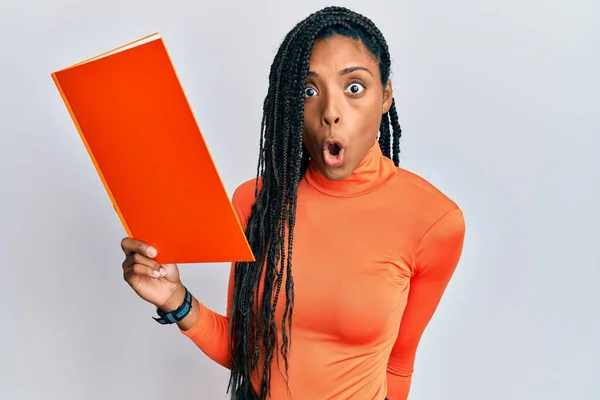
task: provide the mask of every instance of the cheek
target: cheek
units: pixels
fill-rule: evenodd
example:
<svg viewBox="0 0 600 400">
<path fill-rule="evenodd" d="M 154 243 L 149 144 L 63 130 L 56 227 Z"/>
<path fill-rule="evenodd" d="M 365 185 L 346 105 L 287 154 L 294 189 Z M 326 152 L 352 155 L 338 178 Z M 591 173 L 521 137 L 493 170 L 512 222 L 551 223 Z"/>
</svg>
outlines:
<svg viewBox="0 0 600 400">
<path fill-rule="evenodd" d="M 350 124 L 358 128 L 355 132 L 355 134 L 359 135 L 368 140 L 377 135 L 379 130 L 382 113 L 381 102 L 377 100 L 376 96 L 372 96 L 374 99 L 361 99 L 364 101 L 357 101 L 353 106 L 353 120 Z"/>
<path fill-rule="evenodd" d="M 315 109 L 315 107 L 305 106 L 304 114 L 303 119 L 303 140 L 308 141 L 315 140 L 316 138 L 319 126 L 319 118 L 318 113 Z"/>
</svg>

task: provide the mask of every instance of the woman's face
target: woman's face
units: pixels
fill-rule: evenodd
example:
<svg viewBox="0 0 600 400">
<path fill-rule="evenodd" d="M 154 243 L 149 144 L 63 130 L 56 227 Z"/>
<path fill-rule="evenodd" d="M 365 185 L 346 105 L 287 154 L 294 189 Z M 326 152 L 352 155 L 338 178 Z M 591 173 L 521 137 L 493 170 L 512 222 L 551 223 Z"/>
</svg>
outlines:
<svg viewBox="0 0 600 400">
<path fill-rule="evenodd" d="M 390 109 L 392 98 L 392 90 L 390 81 L 382 88 L 378 63 L 366 47 L 360 41 L 344 36 L 336 35 L 329 38 L 316 41 L 312 50 L 305 94 L 303 144 L 320 170 L 326 178 L 337 181 L 347 178 L 364 158 L 371 147 L 375 144 L 382 116 Z"/>
</svg>

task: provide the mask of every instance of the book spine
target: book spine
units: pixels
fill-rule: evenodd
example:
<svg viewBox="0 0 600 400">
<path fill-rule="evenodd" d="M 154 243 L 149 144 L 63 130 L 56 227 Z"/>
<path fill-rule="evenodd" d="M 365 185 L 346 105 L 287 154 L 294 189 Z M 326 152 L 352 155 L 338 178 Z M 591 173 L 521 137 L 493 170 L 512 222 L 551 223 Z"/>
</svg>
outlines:
<svg viewBox="0 0 600 400">
<path fill-rule="evenodd" d="M 75 125 L 80 137 L 97 172 L 115 210 L 129 238 L 130 237 L 134 237 L 132 232 L 116 200 L 99 164 L 96 159 L 92 150 L 88 142 L 73 110 L 61 86 L 57 73 L 52 73 L 51 76 L 68 111 L 71 118 Z"/>
</svg>

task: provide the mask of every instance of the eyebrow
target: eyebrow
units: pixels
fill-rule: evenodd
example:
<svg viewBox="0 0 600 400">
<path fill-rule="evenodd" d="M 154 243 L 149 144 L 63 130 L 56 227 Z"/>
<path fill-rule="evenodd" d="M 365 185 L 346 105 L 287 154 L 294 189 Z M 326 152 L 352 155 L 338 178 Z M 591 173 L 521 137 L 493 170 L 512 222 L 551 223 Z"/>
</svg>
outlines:
<svg viewBox="0 0 600 400">
<path fill-rule="evenodd" d="M 364 67 L 358 66 L 354 66 L 352 67 L 344 68 L 344 69 L 340 71 L 339 75 L 341 76 L 357 71 L 365 71 L 371 75 L 374 76 L 372 72 L 368 69 Z M 309 71 L 308 74 L 309 77 L 317 77 L 319 76 L 316 72 L 312 71 Z"/>
</svg>

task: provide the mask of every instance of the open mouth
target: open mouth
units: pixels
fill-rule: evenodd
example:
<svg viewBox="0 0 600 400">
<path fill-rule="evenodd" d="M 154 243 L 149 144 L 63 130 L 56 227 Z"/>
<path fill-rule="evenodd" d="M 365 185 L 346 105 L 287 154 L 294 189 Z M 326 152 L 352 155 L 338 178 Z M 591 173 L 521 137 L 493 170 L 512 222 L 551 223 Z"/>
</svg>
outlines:
<svg viewBox="0 0 600 400">
<path fill-rule="evenodd" d="M 327 166 L 332 168 L 339 167 L 343 164 L 344 156 L 344 150 L 339 143 L 335 142 L 330 142 L 324 151 L 324 161 Z"/>
<path fill-rule="evenodd" d="M 341 149 L 338 143 L 332 143 L 328 145 L 328 150 L 331 155 L 336 156 L 340 154 Z"/>
</svg>

